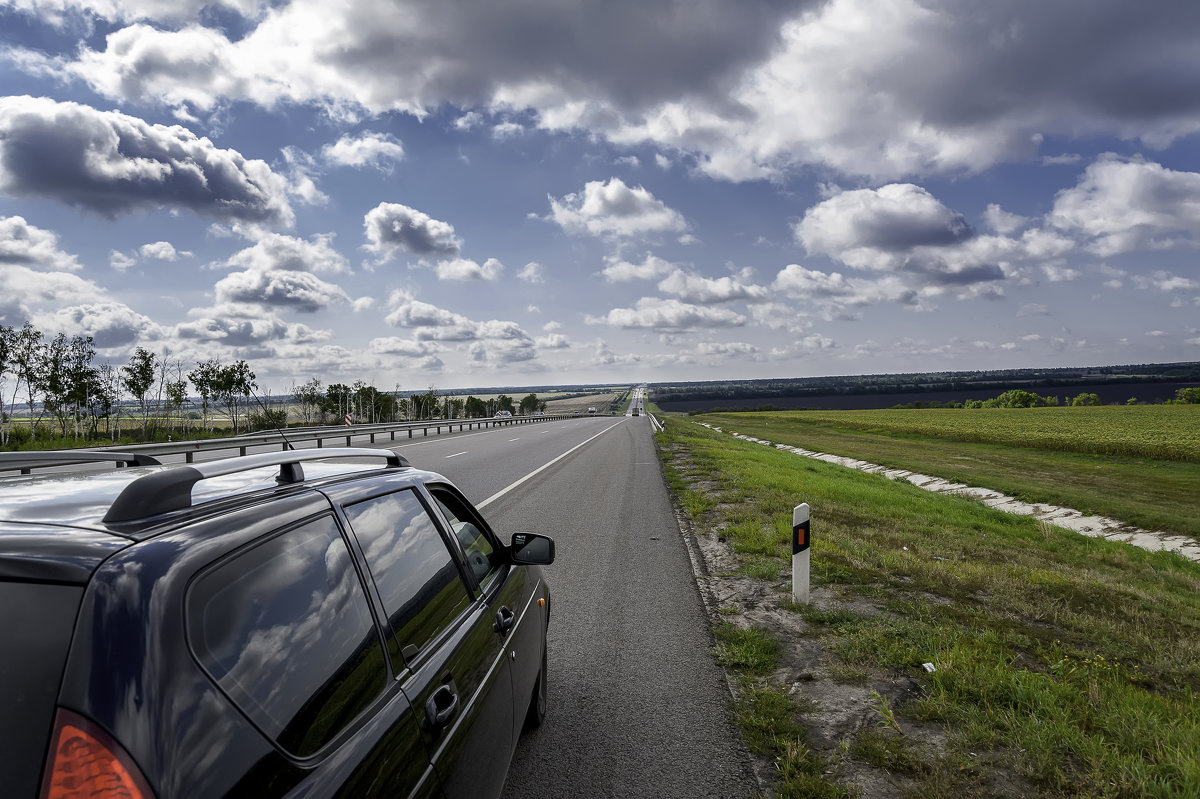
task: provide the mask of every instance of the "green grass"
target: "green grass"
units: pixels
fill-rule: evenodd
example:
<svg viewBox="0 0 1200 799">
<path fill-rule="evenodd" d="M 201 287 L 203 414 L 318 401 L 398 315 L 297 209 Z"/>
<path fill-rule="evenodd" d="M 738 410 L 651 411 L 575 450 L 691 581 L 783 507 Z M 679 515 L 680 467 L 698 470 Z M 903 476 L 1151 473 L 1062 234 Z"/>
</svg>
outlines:
<svg viewBox="0 0 1200 799">
<path fill-rule="evenodd" d="M 825 648 L 831 674 L 846 683 L 901 674 L 923 686 L 920 700 L 887 707 L 901 727 L 916 722 L 944 725 L 949 732 L 946 755 L 927 763 L 906 745 L 884 740 L 897 732 L 885 724 L 850 747 L 849 757 L 889 765 L 920 781 L 930 795 L 956 795 L 966 775 L 980 779 L 975 754 L 1047 796 L 1180 796 L 1200 793 L 1200 567 L 1174 555 L 1086 537 L 999 512 L 963 498 L 938 496 L 909 485 L 739 441 L 684 419 L 671 419 L 659 440 L 673 486 L 701 480 L 713 487 L 696 523 L 706 529 L 721 524 L 736 555 L 757 568 L 773 563 L 775 578 L 765 580 L 782 592 L 779 575 L 788 571 L 791 510 L 802 500 L 812 507 L 812 576 L 814 593 L 823 596 L 821 608 L 795 608 Z M 801 725 L 793 740 L 776 740 L 772 751 L 807 747 Z M 930 675 L 920 665 L 936 664 Z"/>
<path fill-rule="evenodd" d="M 951 410 L 714 414 L 698 417 L 701 421 L 766 440 L 859 459 L 1000 491 L 1025 501 L 1051 503 L 1113 518 L 1147 529 L 1173 531 L 1200 539 L 1200 463 L 1156 458 L 1051 451 L 1024 446 L 1036 431 L 1021 429 L 1020 422 L 1042 425 L 1041 416 L 1065 424 L 1088 420 L 1093 411 L 1111 411 L 1110 419 L 1128 412 L 1131 426 L 1158 419 L 1172 431 L 1177 423 L 1196 425 L 1184 437 L 1200 437 L 1200 406 L 1131 407 Z M 937 419 L 949 415 L 982 422 L 993 416 L 1006 425 L 1005 440 L 985 443 L 960 441 L 934 437 L 933 432 L 950 433 L 937 427 Z M 924 435 L 911 432 L 922 414 L 935 414 Z M 1116 448 L 1114 441 L 1098 441 L 1097 447 Z M 1052 419 L 1046 412 L 1059 412 Z"/>
</svg>

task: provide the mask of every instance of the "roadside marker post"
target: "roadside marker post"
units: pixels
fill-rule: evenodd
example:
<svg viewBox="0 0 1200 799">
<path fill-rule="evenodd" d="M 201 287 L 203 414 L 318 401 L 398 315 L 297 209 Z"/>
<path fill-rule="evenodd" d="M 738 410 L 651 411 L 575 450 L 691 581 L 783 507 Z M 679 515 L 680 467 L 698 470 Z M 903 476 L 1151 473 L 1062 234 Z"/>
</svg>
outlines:
<svg viewBox="0 0 1200 799">
<path fill-rule="evenodd" d="M 792 538 L 793 548 L 792 568 L 793 598 L 796 603 L 809 605 L 810 561 L 810 507 L 806 502 L 794 507 L 793 518 L 793 533 Z"/>
</svg>

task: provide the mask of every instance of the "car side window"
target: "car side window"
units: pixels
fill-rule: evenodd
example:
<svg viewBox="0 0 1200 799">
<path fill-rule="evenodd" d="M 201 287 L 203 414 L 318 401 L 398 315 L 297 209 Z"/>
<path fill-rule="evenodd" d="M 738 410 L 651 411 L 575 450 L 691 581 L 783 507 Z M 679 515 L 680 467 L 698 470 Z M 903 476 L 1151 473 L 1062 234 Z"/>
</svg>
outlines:
<svg viewBox="0 0 1200 799">
<path fill-rule="evenodd" d="M 345 506 L 345 514 L 362 547 L 368 566 L 384 605 L 390 629 L 407 660 L 426 648 L 435 637 L 466 609 L 470 602 L 467 587 L 438 528 L 414 490 L 404 490 Z"/>
<path fill-rule="evenodd" d="M 363 587 L 353 566 L 349 550 L 333 517 L 326 516 L 292 529 L 241 552 L 201 575 L 193 585 L 188 597 L 188 634 L 199 661 L 225 692 L 269 736 L 294 755 L 303 757 L 316 753 L 380 695 L 389 682 L 382 648 Z"/>
<path fill-rule="evenodd" d="M 473 511 L 454 493 L 430 485 L 429 490 L 451 527 L 462 549 L 468 565 L 477 582 L 482 586 L 496 573 L 502 562 L 498 552 L 481 527 L 481 521 Z"/>
</svg>

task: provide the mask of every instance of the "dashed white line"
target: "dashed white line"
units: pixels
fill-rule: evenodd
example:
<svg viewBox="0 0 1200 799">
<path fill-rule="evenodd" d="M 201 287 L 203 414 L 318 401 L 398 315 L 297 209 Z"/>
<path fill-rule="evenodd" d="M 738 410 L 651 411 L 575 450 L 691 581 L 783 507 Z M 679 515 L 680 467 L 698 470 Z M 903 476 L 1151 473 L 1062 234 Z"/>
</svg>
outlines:
<svg viewBox="0 0 1200 799">
<path fill-rule="evenodd" d="M 519 441 L 520 439 L 520 437 L 517 438 L 509 439 L 510 444 L 512 442 Z"/>
<path fill-rule="evenodd" d="M 448 459 L 456 457 L 465 454 L 467 454 L 467 451 L 462 451 L 464 452 L 459 452 L 454 454 L 445 456 L 445 459 Z"/>
<path fill-rule="evenodd" d="M 482 509 L 538 474 L 623 422 L 623 419 L 608 427 L 558 456 L 484 500 L 475 504 L 476 509 Z"/>
</svg>

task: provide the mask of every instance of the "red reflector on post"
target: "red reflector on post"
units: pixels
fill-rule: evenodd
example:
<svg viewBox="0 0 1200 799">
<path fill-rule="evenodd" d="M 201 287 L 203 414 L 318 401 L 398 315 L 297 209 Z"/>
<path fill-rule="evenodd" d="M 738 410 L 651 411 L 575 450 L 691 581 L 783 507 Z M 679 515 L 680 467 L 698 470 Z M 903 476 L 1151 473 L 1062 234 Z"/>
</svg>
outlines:
<svg viewBox="0 0 1200 799">
<path fill-rule="evenodd" d="M 41 799 L 87 799 L 93 797 L 108 799 L 153 799 L 153 795 L 136 765 L 124 750 L 96 725 L 69 711 L 58 709 L 42 784 Z"/>
</svg>

